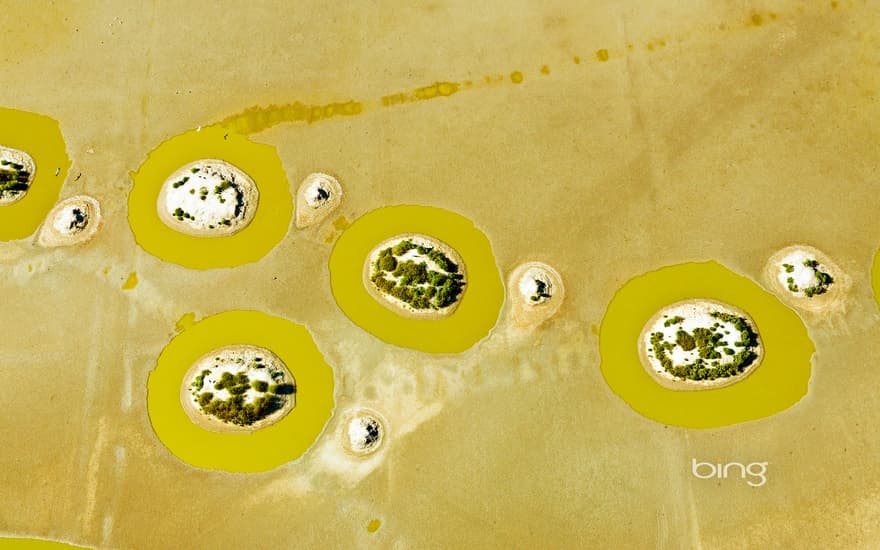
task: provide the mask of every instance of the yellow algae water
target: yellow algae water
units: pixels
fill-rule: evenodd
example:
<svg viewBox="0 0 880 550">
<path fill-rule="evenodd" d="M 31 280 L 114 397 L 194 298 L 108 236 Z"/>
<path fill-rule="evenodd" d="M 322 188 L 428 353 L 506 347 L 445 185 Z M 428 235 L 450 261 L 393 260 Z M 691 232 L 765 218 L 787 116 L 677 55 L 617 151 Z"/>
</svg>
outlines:
<svg viewBox="0 0 880 550">
<path fill-rule="evenodd" d="M 219 122 L 218 126 L 232 130 L 241 134 L 250 134 L 257 133 L 282 123 L 299 122 L 311 123 L 340 116 L 354 116 L 363 112 L 364 106 L 360 101 L 353 101 L 331 103 L 320 105 L 312 105 L 296 102 L 283 105 L 272 105 L 265 107 L 253 107 L 242 112 L 228 117 Z"/>
<path fill-rule="evenodd" d="M 17 538 L 0 538 L 0 550 L 60 550 L 76 548 L 87 548 L 81 546 L 48 540 Z"/>
<path fill-rule="evenodd" d="M 196 318 L 195 313 L 191 312 L 187 312 L 181 316 L 175 325 L 175 332 L 181 332 L 191 327 L 195 324 Z"/>
<path fill-rule="evenodd" d="M 306 328 L 290 321 L 254 311 L 236 311 L 221 313 L 201 320 L 177 335 L 163 350 L 148 380 L 148 413 L 155 433 L 174 455 L 193 466 L 236 472 L 256 472 L 269 470 L 300 457 L 319 436 L 332 413 L 334 402 L 334 381 L 332 368 L 327 364 Z M 215 433 L 196 426 L 189 419 L 180 402 L 180 390 L 184 374 L 198 358 L 221 346 L 247 344 L 269 349 L 284 362 L 296 380 L 296 405 L 290 413 L 274 424 L 251 433 Z"/>
<path fill-rule="evenodd" d="M 139 281 L 136 272 L 131 272 L 123 284 L 121 288 L 123 290 L 130 290 L 134 289 L 137 285 Z"/>
<path fill-rule="evenodd" d="M 293 201 L 286 175 L 273 146 L 255 143 L 228 129 L 215 126 L 186 132 L 164 142 L 152 152 L 138 170 L 132 174 L 133 186 L 129 196 L 129 222 L 138 244 L 148 252 L 161 259 L 195 269 L 230 267 L 258 261 L 283 239 L 288 230 L 293 211 Z M 260 194 L 257 210 L 251 223 L 241 231 L 229 236 L 205 238 L 188 235 L 169 228 L 159 219 L 156 202 L 162 185 L 168 176 L 183 165 L 200 159 L 219 159 L 230 163 L 246 172 L 257 185 Z"/>
<path fill-rule="evenodd" d="M 693 428 L 713 428 L 766 417 L 791 407 L 807 393 L 814 347 L 800 318 L 774 296 L 746 278 L 736 274 L 715 262 L 706 262 L 670 266 L 633 278 L 619 290 L 608 307 L 600 329 L 601 370 L 610 388 L 640 414 L 664 424 Z M 736 306 L 747 312 L 755 322 L 764 350 L 763 360 L 750 376 L 730 386 L 700 391 L 677 391 L 664 388 L 652 379 L 641 364 L 638 350 L 640 334 L 646 323 L 658 310 L 674 302 L 704 298 L 718 300 Z"/>
<path fill-rule="evenodd" d="M 39 114 L 0 107 L 0 145 L 20 150 L 30 155 L 35 163 L 34 176 L 29 189 L 23 198 L 11 204 L 0 206 L 0 242 L 25 238 L 34 233 L 58 199 L 59 193 L 71 163 L 67 155 L 64 141 L 57 121 Z"/>
<path fill-rule="evenodd" d="M 494 326 L 504 299 L 504 290 L 488 238 L 469 220 L 458 214 L 434 207 L 405 205 L 380 208 L 366 214 L 352 223 L 338 239 L 330 259 L 331 288 L 337 303 L 346 315 L 358 325 L 387 343 L 433 353 L 457 353 L 465 351 L 487 335 Z M 467 285 L 460 303 L 455 311 L 447 317 L 439 319 L 412 319 L 396 314 L 375 300 L 364 287 L 362 276 L 364 263 L 370 252 L 378 243 L 404 233 L 424 234 L 441 240 L 457 251 L 465 263 L 467 274 Z"/>
</svg>

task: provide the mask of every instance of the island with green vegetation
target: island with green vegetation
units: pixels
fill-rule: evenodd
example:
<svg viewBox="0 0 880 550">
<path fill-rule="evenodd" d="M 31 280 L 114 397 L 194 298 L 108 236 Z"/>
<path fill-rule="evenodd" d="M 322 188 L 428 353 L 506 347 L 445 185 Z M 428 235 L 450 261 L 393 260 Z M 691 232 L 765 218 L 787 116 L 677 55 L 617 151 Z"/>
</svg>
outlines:
<svg viewBox="0 0 880 550">
<path fill-rule="evenodd" d="M 13 203 L 23 198 L 29 189 L 32 182 L 35 169 L 32 158 L 22 151 L 6 147 L 0 146 L 0 205 Z"/>
<path fill-rule="evenodd" d="M 833 277 L 827 272 L 823 270 L 825 268 L 814 258 L 807 258 L 795 265 L 788 263 L 782 263 L 781 265 L 786 275 L 785 280 L 786 286 L 791 293 L 795 294 L 802 293 L 805 297 L 810 298 L 826 293 L 834 282 Z"/>
<path fill-rule="evenodd" d="M 159 217 L 166 225 L 178 231 L 196 236 L 210 237 L 231 235 L 245 228 L 254 217 L 259 197 L 259 192 L 253 180 L 240 169 L 224 161 L 213 159 L 205 159 L 190 163 L 180 168 L 167 178 L 160 190 L 157 205 Z"/>
<path fill-rule="evenodd" d="M 779 298 L 802 313 L 807 313 L 826 319 L 831 315 L 838 315 L 846 313 L 849 293 L 852 286 L 852 278 L 829 256 L 817 248 L 804 244 L 794 244 L 779 250 L 769 257 L 762 272 L 763 277 Z"/>
<path fill-rule="evenodd" d="M 370 256 L 369 282 L 373 289 L 387 299 L 393 299 L 397 305 L 414 312 L 440 312 L 455 307 L 459 302 L 466 287 L 466 275 L 463 268 L 463 263 L 449 247 L 432 238 L 423 236 L 407 236 L 381 244 Z"/>
<path fill-rule="evenodd" d="M 761 358 L 761 346 L 759 336 L 754 324 L 746 314 L 737 311 L 731 306 L 709 301 L 693 300 L 664 308 L 661 316 L 655 318 L 646 328 L 642 343 L 644 355 L 649 361 L 651 369 L 668 380 L 706 383 L 710 385 L 714 382 L 728 382 L 755 367 Z"/>
<path fill-rule="evenodd" d="M 204 357 L 197 362 L 197 367 L 189 370 L 191 375 L 188 379 L 188 405 L 217 421 L 237 427 L 247 428 L 281 416 L 293 406 L 296 388 L 293 378 L 280 360 L 267 350 L 251 346 L 235 346 L 214 351 L 210 356 Z"/>
</svg>

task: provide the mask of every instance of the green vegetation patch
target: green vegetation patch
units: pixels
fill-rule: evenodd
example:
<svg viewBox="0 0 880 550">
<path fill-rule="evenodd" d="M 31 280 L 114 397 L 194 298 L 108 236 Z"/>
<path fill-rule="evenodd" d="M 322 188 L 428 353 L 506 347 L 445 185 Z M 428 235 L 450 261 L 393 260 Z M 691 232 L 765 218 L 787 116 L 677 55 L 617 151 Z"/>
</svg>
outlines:
<svg viewBox="0 0 880 550">
<path fill-rule="evenodd" d="M 245 367 L 245 361 L 239 358 L 234 361 L 243 369 L 235 373 L 223 371 L 219 379 L 204 392 L 205 378 L 211 374 L 210 370 L 204 369 L 194 379 L 191 385 L 192 394 L 202 411 L 224 422 L 242 426 L 248 426 L 263 419 L 282 408 L 285 403 L 284 397 L 278 397 L 295 394 L 295 385 L 284 382 L 285 374 L 279 369 L 270 366 L 268 371 L 262 357 L 255 357 L 249 367 Z M 275 383 L 271 383 L 259 379 L 251 380 L 247 373 L 248 368 L 267 372 Z M 228 392 L 228 397 L 222 400 L 216 392 Z M 254 396 L 248 403 L 247 398 L 249 394 Z M 220 361 L 220 357 L 216 357 L 214 361 Z M 219 362 L 214 368 L 220 368 Z"/>
<path fill-rule="evenodd" d="M 465 286 L 464 277 L 459 271 L 459 266 L 441 251 L 435 248 L 416 244 L 407 239 L 381 250 L 373 266 L 371 281 L 379 291 L 400 300 L 418 310 L 432 309 L 437 310 L 453 305 L 457 301 Z M 399 260 L 399 258 L 411 250 L 416 250 L 421 255 L 432 261 L 443 272 L 429 269 L 427 261 Z"/>
<path fill-rule="evenodd" d="M 800 289 L 794 281 L 793 277 L 787 277 L 787 286 L 790 291 L 794 293 L 803 291 L 804 295 L 809 298 L 826 293 L 834 280 L 830 274 L 821 270 L 818 261 L 814 259 L 809 259 L 804 261 L 804 266 L 812 269 L 818 283 L 812 286 Z M 787 264 L 782 264 L 787 273 L 793 272 L 794 266 Z"/>
<path fill-rule="evenodd" d="M 31 174 L 27 171 L 23 165 L 7 160 L 0 160 L 0 197 L 19 194 L 28 190 Z"/>
<path fill-rule="evenodd" d="M 536 286 L 536 290 L 534 294 L 531 295 L 529 299 L 533 302 L 537 302 L 543 299 L 548 299 L 552 296 L 547 292 L 547 283 L 539 279 L 533 279 Z"/>
<path fill-rule="evenodd" d="M 270 395 L 260 396 L 251 403 L 246 403 L 243 393 L 248 390 L 246 385 L 243 391 L 230 391 L 233 395 L 226 400 L 207 398 L 203 396 L 213 396 L 209 393 L 205 393 L 200 396 L 200 405 L 205 412 L 225 422 L 231 423 L 242 426 L 247 426 L 265 418 L 282 407 L 283 403 L 277 397 Z M 239 389 L 239 385 L 232 389 Z"/>
<path fill-rule="evenodd" d="M 681 328 L 676 333 L 675 343 L 667 341 L 663 332 L 653 332 L 650 337 L 651 351 L 666 372 L 680 379 L 700 381 L 731 377 L 740 374 L 757 360 L 758 335 L 754 331 L 750 323 L 743 317 L 715 310 L 709 314 L 719 321 L 733 325 L 739 333 L 740 340 L 732 344 L 740 350 L 735 352 L 725 340 L 725 334 L 721 333 L 722 324 L 716 323 L 710 327 L 698 327 L 689 333 Z M 697 356 L 692 363 L 674 364 L 669 354 L 676 346 L 685 351 L 697 351 Z M 667 327 L 682 322 L 683 318 L 677 316 L 665 321 L 663 325 Z M 722 359 L 725 355 L 732 356 L 732 361 L 724 363 Z"/>
</svg>

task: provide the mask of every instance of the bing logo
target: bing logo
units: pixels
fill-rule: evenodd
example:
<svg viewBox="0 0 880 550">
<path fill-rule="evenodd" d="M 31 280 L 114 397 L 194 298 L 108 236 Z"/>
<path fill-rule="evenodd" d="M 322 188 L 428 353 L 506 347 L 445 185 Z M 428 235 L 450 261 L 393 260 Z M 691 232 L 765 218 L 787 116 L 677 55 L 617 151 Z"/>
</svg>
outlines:
<svg viewBox="0 0 880 550">
<path fill-rule="evenodd" d="M 738 462 L 731 462 L 724 464 L 719 463 L 699 462 L 694 458 L 692 461 L 692 472 L 694 476 L 700 479 L 726 479 L 731 476 L 738 477 L 745 480 L 748 485 L 752 487 L 761 487 L 768 481 L 766 477 L 768 462 L 754 462 L 746 465 Z"/>
</svg>

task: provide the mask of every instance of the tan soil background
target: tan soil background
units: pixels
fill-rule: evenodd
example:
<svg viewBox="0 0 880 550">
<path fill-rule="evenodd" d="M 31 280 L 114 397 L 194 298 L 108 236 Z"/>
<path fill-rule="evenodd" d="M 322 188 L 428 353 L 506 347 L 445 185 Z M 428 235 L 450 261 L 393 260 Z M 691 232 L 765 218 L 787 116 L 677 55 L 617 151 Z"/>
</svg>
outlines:
<svg viewBox="0 0 880 550">
<path fill-rule="evenodd" d="M 418 7 L 369 3 L 283 2 L 6 2 L 0 11 L 0 105 L 51 115 L 61 126 L 73 165 L 62 196 L 88 193 L 102 201 L 103 231 L 81 249 L 40 250 L 18 242 L 0 246 L 0 368 L 4 381 L 0 394 L 0 533 L 55 538 L 101 548 L 269 547 L 418 548 L 871 548 L 880 540 L 879 439 L 880 321 L 867 276 L 880 236 L 877 220 L 880 58 L 880 6 L 871 2 L 723 1 L 719 2 L 434 2 Z M 505 313 L 491 337 L 462 356 L 438 357 L 386 346 L 351 323 L 334 304 L 328 278 L 329 243 L 338 230 L 329 222 L 291 234 L 260 263 L 201 273 L 161 262 L 136 246 L 125 216 L 129 174 L 161 140 L 258 105 L 371 100 L 445 80 L 475 84 L 450 97 L 370 109 L 355 117 L 279 125 L 253 138 L 276 145 L 293 187 L 314 170 L 338 175 L 347 195 L 338 213 L 349 220 L 385 204 L 414 203 L 444 207 L 470 217 L 490 237 L 502 274 L 528 258 L 548 262 L 565 277 L 567 300 L 557 316 L 528 338 L 510 331 Z M 666 264 L 713 258 L 756 280 L 772 252 L 792 243 L 809 243 L 825 252 L 853 277 L 847 313 L 807 324 L 817 348 L 810 393 L 785 413 L 747 424 L 702 431 L 665 427 L 635 413 L 607 388 L 599 369 L 597 329 L 608 301 L 628 278 Z M 237 475 L 194 469 L 175 458 L 153 434 L 146 411 L 146 378 L 183 312 L 206 315 L 233 308 L 257 309 L 305 323 L 336 370 L 338 407 L 370 405 L 393 424 L 379 463 L 358 480 L 323 470 L 314 454 L 265 474 Z M 767 485 L 752 489 L 741 479 L 699 480 L 690 475 L 691 458 L 713 462 L 769 461 Z M 119 288 L 133 270 L 141 281 L 133 291 Z M 510 72 L 522 71 L 523 83 L 511 84 Z"/>
</svg>

